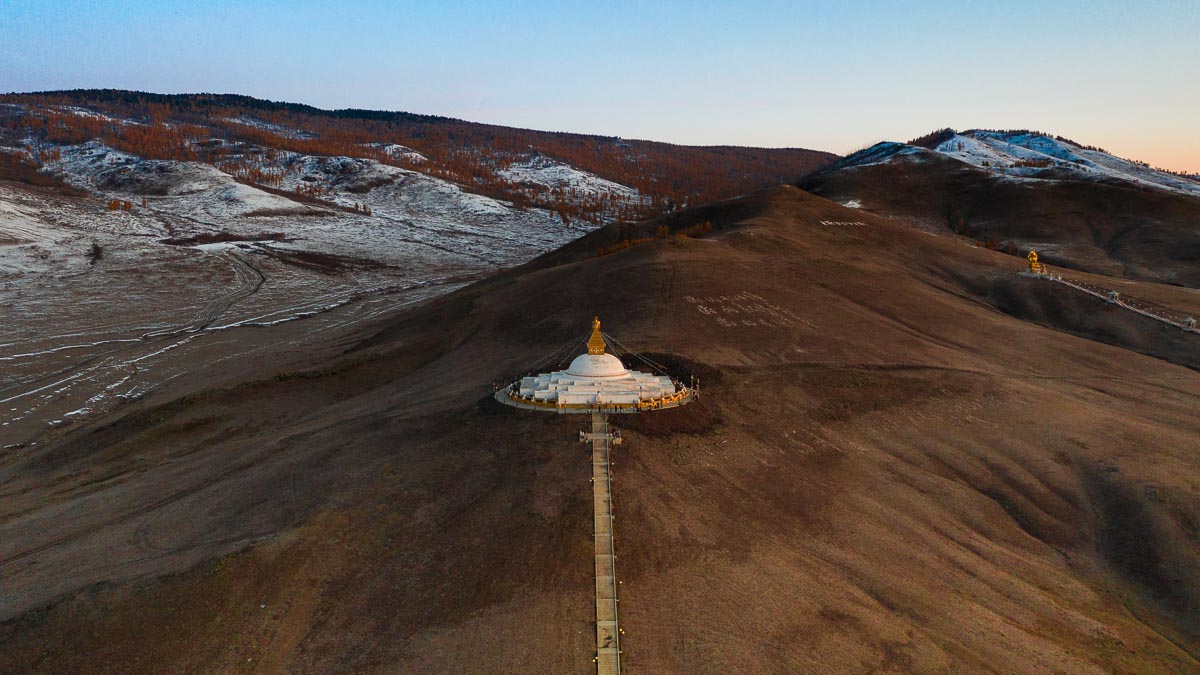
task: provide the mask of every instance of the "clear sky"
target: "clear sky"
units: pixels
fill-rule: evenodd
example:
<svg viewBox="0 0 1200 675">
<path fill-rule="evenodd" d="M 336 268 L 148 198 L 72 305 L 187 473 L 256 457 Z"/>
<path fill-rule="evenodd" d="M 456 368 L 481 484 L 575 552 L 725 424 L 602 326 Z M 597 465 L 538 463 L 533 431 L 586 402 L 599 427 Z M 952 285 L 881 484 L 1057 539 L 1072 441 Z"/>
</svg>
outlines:
<svg viewBox="0 0 1200 675">
<path fill-rule="evenodd" d="M 172 93 L 198 91 L 236 93 L 332 108 L 353 107 L 412 111 L 529 128 L 586 132 L 687 143 L 809 147 L 843 154 L 878 140 L 906 140 L 940 127 L 1030 128 L 1051 132 L 1168 168 L 1200 172 L 1200 0 L 944 2 L 864 2 L 853 0 L 766 2 L 587 1 L 291 2 L 0 0 L 0 91 L 109 87 Z"/>
</svg>

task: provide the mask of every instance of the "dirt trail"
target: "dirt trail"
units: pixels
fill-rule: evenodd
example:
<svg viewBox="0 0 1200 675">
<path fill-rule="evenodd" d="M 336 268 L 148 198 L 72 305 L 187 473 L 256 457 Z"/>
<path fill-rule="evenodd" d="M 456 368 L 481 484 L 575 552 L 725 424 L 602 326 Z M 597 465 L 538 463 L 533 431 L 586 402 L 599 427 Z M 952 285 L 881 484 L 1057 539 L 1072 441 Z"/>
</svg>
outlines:
<svg viewBox="0 0 1200 675">
<path fill-rule="evenodd" d="M 179 375 L 170 368 L 160 374 L 152 361 L 201 337 L 212 324 L 241 302 L 257 293 L 266 282 L 266 277 L 259 269 L 234 252 L 222 253 L 234 272 L 233 288 L 210 301 L 189 320 L 166 329 L 159 329 L 144 333 L 138 338 L 114 340 L 102 338 L 104 334 L 72 336 L 82 346 L 76 358 L 66 361 L 66 365 L 39 373 L 33 372 L 0 384 L 0 403 L 6 405 L 5 421 L 10 423 L 45 418 L 40 424 L 59 424 L 69 416 L 92 412 L 106 400 L 114 401 L 136 392 L 146 392 Z M 22 447 L 33 440 L 26 433 L 2 444 Z M 62 347 L 31 353 L 27 358 L 64 351 Z"/>
<path fill-rule="evenodd" d="M 236 287 L 228 293 L 210 301 L 188 322 L 172 329 L 151 332 L 143 335 L 143 339 L 148 340 L 201 331 L 231 309 L 234 305 L 259 291 L 267 279 L 260 270 L 232 251 L 227 251 L 221 255 L 230 263 L 235 275 Z"/>
<path fill-rule="evenodd" d="M 257 292 L 265 282 L 265 277 L 259 270 L 237 255 L 226 254 L 235 274 L 236 287 L 227 294 L 212 300 L 189 321 L 172 328 L 145 333 L 137 343 L 121 342 L 119 346 L 93 354 L 72 364 L 66 368 L 45 374 L 38 378 L 24 381 L 0 389 L 0 401 L 8 402 L 20 399 L 22 390 L 30 394 L 40 391 L 43 386 L 56 379 L 63 384 L 82 372 L 91 372 L 97 368 L 109 365 L 119 358 L 124 363 L 131 363 L 140 360 L 134 356 L 143 356 L 161 351 L 164 344 L 181 335 L 201 331 L 241 301 Z"/>
</svg>

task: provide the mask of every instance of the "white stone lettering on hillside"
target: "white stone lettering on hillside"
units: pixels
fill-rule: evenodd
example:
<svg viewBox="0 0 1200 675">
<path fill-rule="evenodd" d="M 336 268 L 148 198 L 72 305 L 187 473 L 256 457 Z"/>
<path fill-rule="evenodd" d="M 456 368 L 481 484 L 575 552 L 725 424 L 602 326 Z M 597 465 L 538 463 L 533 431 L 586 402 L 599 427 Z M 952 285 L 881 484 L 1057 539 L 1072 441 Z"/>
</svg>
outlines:
<svg viewBox="0 0 1200 675">
<path fill-rule="evenodd" d="M 776 305 L 753 293 L 742 292 L 731 295 L 700 297 L 687 295 L 682 298 L 694 306 L 701 314 L 711 317 L 720 325 L 731 328 L 760 326 L 775 327 L 802 325 L 811 328 L 817 328 L 816 324 L 799 316 L 790 310 Z"/>
</svg>

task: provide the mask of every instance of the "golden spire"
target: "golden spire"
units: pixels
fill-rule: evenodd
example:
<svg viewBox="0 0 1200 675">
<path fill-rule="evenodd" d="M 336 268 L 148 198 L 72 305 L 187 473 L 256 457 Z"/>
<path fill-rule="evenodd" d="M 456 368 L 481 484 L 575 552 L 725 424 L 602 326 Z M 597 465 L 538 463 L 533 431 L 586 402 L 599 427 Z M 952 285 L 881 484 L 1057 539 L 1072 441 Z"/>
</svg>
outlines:
<svg viewBox="0 0 1200 675">
<path fill-rule="evenodd" d="M 600 321 L 597 316 L 593 321 L 593 331 L 588 342 L 588 354 L 593 355 L 604 355 L 606 346 L 600 332 Z"/>
</svg>

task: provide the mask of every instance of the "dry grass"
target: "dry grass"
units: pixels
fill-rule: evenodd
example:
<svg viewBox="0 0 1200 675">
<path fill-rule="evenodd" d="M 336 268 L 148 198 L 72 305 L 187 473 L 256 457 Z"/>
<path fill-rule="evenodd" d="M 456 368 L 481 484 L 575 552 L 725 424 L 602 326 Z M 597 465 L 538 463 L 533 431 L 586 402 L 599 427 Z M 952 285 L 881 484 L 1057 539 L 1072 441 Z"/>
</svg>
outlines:
<svg viewBox="0 0 1200 675">
<path fill-rule="evenodd" d="M 82 426 L 4 466 L 5 556 L 29 552 L 0 571 L 23 608 L 57 602 L 0 625 L 0 671 L 81 671 L 112 663 L 176 670 L 328 670 L 588 672 L 592 665 L 592 560 L 588 455 L 573 438 L 584 420 L 512 410 L 491 403 L 491 383 L 585 333 L 592 314 L 600 314 L 608 331 L 674 369 L 695 371 L 705 380 L 700 404 L 612 422 L 627 433 L 614 458 L 614 492 L 624 660 L 631 672 L 859 672 L 864 671 L 1195 672 L 1200 651 L 1200 505 L 1195 447 L 1200 447 L 1200 373 L 1132 350 L 1043 326 L 1000 312 L 987 296 L 993 281 L 1016 271 L 1020 262 L 782 187 L 709 212 L 717 233 L 707 245 L 634 247 L 623 255 L 573 260 L 566 250 L 339 338 L 340 357 L 308 363 L 319 376 L 270 378 L 184 400 L 181 382 L 129 407 L 121 418 Z M 1187 298 L 1180 289 L 1130 281 L 1139 297 L 1170 304 Z M 28 527 L 48 509 L 78 514 L 52 533 Z M 1143 329 L 1133 315 L 1118 319 L 1129 336 Z M 825 228 L 822 221 L 864 221 L 861 228 Z"/>
</svg>

